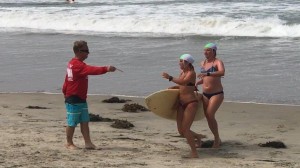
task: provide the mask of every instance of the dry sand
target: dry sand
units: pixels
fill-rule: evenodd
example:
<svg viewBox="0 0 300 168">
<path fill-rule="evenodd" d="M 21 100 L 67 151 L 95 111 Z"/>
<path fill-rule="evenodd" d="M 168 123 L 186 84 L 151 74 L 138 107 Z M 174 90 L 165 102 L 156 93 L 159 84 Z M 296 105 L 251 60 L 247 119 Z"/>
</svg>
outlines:
<svg viewBox="0 0 300 168">
<path fill-rule="evenodd" d="M 131 113 L 121 111 L 124 103 L 118 104 L 101 103 L 101 101 L 111 97 L 89 95 L 88 100 L 90 112 L 106 118 L 127 120 L 136 126 L 130 129 L 117 129 L 110 126 L 113 122 L 90 122 L 90 128 L 92 140 L 100 149 L 94 150 L 81 149 L 77 150 L 68 150 L 64 147 L 65 141 L 65 113 L 63 96 L 59 94 L 55 95 L 39 93 L 34 94 L 24 93 L 2 93 L 0 97 L 1 101 L 0 112 L 0 167 L 26 167 L 30 168 L 37 167 L 104 167 L 153 168 L 168 168 L 217 167 L 239 168 L 250 167 L 268 168 L 275 167 L 300 167 L 300 131 L 300 106 L 269 105 L 234 103 L 224 102 L 217 113 L 217 119 L 219 123 L 219 129 L 223 144 L 220 149 L 212 149 L 204 148 L 198 149 L 200 159 L 186 159 L 181 157 L 188 154 L 190 150 L 185 139 L 178 137 L 175 122 L 160 118 L 150 112 Z M 193 123 L 193 130 L 208 136 L 207 140 L 213 138 L 205 119 Z M 280 149 L 259 147 L 258 144 L 279 140 L 287 144 L 287 149 Z M 84 143 L 78 126 L 74 138 L 74 143 L 83 149 Z M 145 106 L 143 98 L 127 98 L 133 101 L 127 103 L 137 103 Z M 50 108 L 48 109 L 27 109 L 30 105 Z"/>
</svg>

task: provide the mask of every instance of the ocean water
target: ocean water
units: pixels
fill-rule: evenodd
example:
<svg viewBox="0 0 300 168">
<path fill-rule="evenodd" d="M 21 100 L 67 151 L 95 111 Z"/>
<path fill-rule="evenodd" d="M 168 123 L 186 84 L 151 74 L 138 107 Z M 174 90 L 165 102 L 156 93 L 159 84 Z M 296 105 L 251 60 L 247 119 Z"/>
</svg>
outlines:
<svg viewBox="0 0 300 168">
<path fill-rule="evenodd" d="M 67 3 L 63 0 L 0 0 L 0 92 L 43 92 L 60 93 L 68 60 L 73 57 L 72 44 L 75 40 L 87 40 L 91 53 L 86 61 L 90 65 L 114 65 L 123 70 L 124 72 L 109 73 L 101 76 L 90 76 L 89 94 L 98 94 L 136 96 L 143 97 L 151 93 L 174 85 L 161 77 L 161 72 L 167 72 L 175 76 L 179 74 L 178 57 L 184 53 L 190 53 L 196 58 L 195 66 L 198 70 L 198 63 L 204 59 L 203 50 L 204 43 L 215 42 L 218 46 L 217 57 L 223 60 L 226 70 L 225 76 L 222 80 L 225 94 L 225 101 L 247 102 L 300 105 L 300 73 L 299 69 L 300 37 L 300 1 L 293 0 L 279 1 L 260 1 L 248 0 L 244 1 L 228 0 L 209 1 L 197 0 L 129 0 L 120 1 L 78 0 L 72 4 Z"/>
</svg>

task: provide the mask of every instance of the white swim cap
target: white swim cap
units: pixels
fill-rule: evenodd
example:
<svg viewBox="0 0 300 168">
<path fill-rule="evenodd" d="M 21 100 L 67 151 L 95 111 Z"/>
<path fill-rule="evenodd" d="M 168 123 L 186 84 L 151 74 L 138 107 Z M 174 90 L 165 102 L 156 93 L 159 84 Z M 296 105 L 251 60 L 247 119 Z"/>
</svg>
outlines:
<svg viewBox="0 0 300 168">
<path fill-rule="evenodd" d="M 217 49 L 217 45 L 213 43 L 207 43 L 204 47 L 205 49 L 210 48 L 216 51 Z"/>
<path fill-rule="evenodd" d="M 184 54 L 180 56 L 180 59 L 184 60 L 191 64 L 193 64 L 194 60 L 194 58 L 189 54 Z"/>
</svg>

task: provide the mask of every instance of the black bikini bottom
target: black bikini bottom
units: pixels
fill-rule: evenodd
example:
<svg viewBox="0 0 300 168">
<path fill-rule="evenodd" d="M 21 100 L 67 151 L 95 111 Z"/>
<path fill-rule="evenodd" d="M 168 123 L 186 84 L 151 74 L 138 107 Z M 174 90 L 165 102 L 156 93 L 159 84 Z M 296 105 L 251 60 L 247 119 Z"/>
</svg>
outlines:
<svg viewBox="0 0 300 168">
<path fill-rule="evenodd" d="M 224 92 L 222 91 L 214 93 L 209 94 L 207 93 L 202 92 L 204 93 L 202 94 L 209 99 L 214 96 L 220 94 L 224 94 Z"/>
</svg>

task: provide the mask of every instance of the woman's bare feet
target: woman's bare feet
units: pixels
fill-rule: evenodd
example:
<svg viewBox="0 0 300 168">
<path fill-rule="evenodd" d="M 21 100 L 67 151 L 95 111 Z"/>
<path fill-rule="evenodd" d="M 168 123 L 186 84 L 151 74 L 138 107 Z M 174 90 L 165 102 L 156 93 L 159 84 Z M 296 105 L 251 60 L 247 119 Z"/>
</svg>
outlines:
<svg viewBox="0 0 300 168">
<path fill-rule="evenodd" d="M 194 137 L 196 138 L 195 147 L 197 148 L 201 148 L 202 144 L 202 138 L 206 138 L 206 135 L 198 134 Z"/>
<path fill-rule="evenodd" d="M 85 149 L 96 149 L 96 146 L 92 143 L 86 143 L 85 145 Z"/>
<path fill-rule="evenodd" d="M 181 157 L 187 159 L 199 158 L 198 153 L 197 152 L 193 153 L 195 152 L 191 152 L 190 155 L 186 155 Z"/>
<path fill-rule="evenodd" d="M 73 144 L 67 144 L 64 146 L 68 149 L 75 150 L 79 148 Z"/>
<path fill-rule="evenodd" d="M 221 139 L 220 138 L 216 140 L 215 139 L 212 147 L 213 148 L 220 148 L 221 144 Z"/>
<path fill-rule="evenodd" d="M 199 158 L 198 153 L 196 152 L 191 152 L 190 157 L 191 158 Z"/>
</svg>

